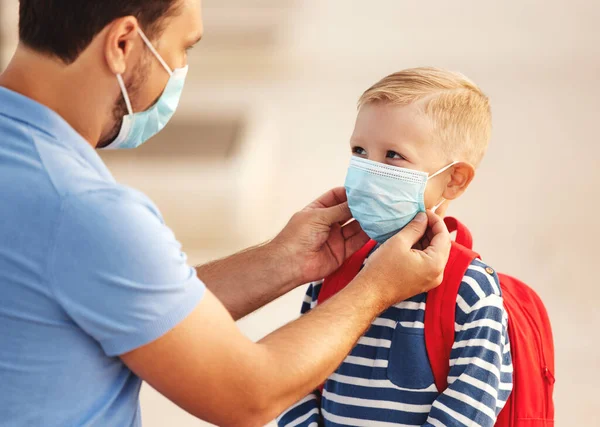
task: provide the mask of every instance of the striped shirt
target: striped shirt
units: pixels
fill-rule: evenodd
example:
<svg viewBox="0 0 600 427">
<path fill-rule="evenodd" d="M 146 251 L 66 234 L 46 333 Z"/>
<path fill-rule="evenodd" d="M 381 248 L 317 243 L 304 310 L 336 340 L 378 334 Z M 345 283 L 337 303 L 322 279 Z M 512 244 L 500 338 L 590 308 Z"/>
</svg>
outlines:
<svg viewBox="0 0 600 427">
<path fill-rule="evenodd" d="M 295 404 L 277 419 L 279 426 L 418 426 L 493 426 L 512 389 L 512 365 L 507 330 L 508 317 L 503 305 L 498 278 L 481 260 L 475 260 L 469 267 L 461 283 L 456 301 L 455 340 L 451 354 L 448 389 L 441 394 L 437 390 L 427 355 L 424 337 L 424 322 L 426 294 L 422 294 L 391 307 L 377 318 L 344 361 L 326 382 L 323 393 L 316 391 Z M 301 311 L 303 315 L 316 306 L 322 281 L 310 284 Z"/>
</svg>

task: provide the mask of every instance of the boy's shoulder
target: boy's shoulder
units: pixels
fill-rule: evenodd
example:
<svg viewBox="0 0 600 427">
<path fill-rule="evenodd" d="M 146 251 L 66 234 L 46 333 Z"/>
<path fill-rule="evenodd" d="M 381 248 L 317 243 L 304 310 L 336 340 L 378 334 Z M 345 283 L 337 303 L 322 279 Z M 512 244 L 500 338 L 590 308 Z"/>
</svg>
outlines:
<svg viewBox="0 0 600 427">
<path fill-rule="evenodd" d="M 465 315 L 480 307 L 492 304 L 502 308 L 502 293 L 499 280 L 498 275 L 494 269 L 480 259 L 475 259 L 467 269 L 461 281 L 457 297 L 457 306 Z"/>
</svg>

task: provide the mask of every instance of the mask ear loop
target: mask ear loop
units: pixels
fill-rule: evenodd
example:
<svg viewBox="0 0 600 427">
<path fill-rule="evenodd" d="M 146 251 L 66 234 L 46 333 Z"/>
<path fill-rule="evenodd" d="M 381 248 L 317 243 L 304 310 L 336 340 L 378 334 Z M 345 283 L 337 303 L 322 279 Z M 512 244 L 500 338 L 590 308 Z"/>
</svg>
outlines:
<svg viewBox="0 0 600 427">
<path fill-rule="evenodd" d="M 148 48 L 154 55 L 164 68 L 171 77 L 173 73 L 173 72 L 166 62 L 164 60 L 141 29 L 138 27 L 137 31 L 144 42 Z"/>
<path fill-rule="evenodd" d="M 428 181 L 433 178 L 441 174 L 452 167 L 461 162 L 455 161 L 441 169 L 432 175 L 428 177 Z M 446 198 L 442 198 L 442 200 L 436 205 L 431 209 L 433 213 L 437 213 L 435 212 L 446 202 Z"/>
<path fill-rule="evenodd" d="M 132 104 L 131 104 L 129 96 L 121 74 L 117 74 L 116 76 L 120 87 L 121 89 L 122 95 L 125 101 L 128 110 L 128 114 L 131 115 L 133 114 Z"/>
<path fill-rule="evenodd" d="M 432 208 L 431 210 L 434 214 L 446 201 L 446 199 L 444 198 L 442 198 L 441 202 Z"/>
<path fill-rule="evenodd" d="M 435 173 L 431 175 L 428 177 L 428 181 L 441 174 L 452 167 L 461 162 L 457 161 L 455 161 L 453 162 L 445 167 L 444 167 Z"/>
<path fill-rule="evenodd" d="M 140 36 L 148 48 L 153 54 L 161 64 L 170 76 L 172 76 L 173 72 L 166 62 L 164 60 L 141 29 L 138 27 L 137 31 Z M 132 105 L 121 74 L 117 74 L 116 76 L 124 99 L 128 110 L 129 115 L 132 115 L 133 113 Z"/>
</svg>

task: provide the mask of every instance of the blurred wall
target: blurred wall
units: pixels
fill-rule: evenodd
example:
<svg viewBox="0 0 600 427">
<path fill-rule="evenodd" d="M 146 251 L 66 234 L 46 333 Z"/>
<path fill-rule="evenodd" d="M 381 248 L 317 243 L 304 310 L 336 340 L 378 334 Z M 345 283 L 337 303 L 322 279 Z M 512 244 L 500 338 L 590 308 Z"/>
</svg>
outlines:
<svg viewBox="0 0 600 427">
<path fill-rule="evenodd" d="M 597 167 L 600 150 L 596 135 L 600 104 L 600 37 L 596 25 L 600 16 L 600 3 L 587 0 L 568 0 L 483 2 L 474 0 L 415 2 L 392 0 L 245 0 L 204 0 L 206 36 L 189 61 L 192 72 L 178 117 L 164 145 L 223 143 L 235 146 L 229 153 L 207 159 L 200 149 L 184 157 L 167 148 L 158 156 L 126 153 L 104 157 L 118 179 L 144 190 L 155 200 L 194 261 L 200 263 L 272 237 L 294 212 L 328 189 L 343 184 L 349 154 L 348 139 L 352 131 L 356 101 L 364 89 L 388 73 L 412 66 L 431 65 L 459 70 L 475 80 L 491 98 L 494 114 L 494 134 L 490 149 L 470 190 L 449 211 L 471 226 L 478 250 L 492 266 L 518 276 L 538 290 L 548 306 L 554 327 L 557 362 L 556 400 L 558 425 L 589 425 L 595 414 L 595 386 L 598 382 L 600 312 L 596 307 L 600 298 L 593 267 L 598 260 L 600 235 L 596 220 L 599 204 L 600 173 Z M 255 340 L 297 316 L 303 289 L 299 289 L 239 323 L 242 330 Z M 146 387 L 142 404 L 146 426 L 203 426 Z M 178 130 L 200 118 L 205 122 L 242 123 L 235 141 L 198 128 L 198 139 Z M 2 14 L 3 58 L 14 46 L 16 0 L 0 0 Z"/>
</svg>

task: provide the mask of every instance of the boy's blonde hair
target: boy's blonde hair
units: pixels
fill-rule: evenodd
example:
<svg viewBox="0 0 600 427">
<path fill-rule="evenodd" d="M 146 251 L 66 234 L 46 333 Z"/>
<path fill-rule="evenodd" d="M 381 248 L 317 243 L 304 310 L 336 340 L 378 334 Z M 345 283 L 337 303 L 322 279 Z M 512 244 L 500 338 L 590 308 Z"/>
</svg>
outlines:
<svg viewBox="0 0 600 427">
<path fill-rule="evenodd" d="M 397 105 L 405 105 L 416 104 L 431 119 L 435 136 L 441 143 L 451 160 L 471 162 L 475 167 L 480 163 L 486 151 L 491 134 L 491 110 L 488 97 L 471 80 L 459 73 L 436 68 L 420 67 L 401 71 L 385 77 L 366 91 L 360 98 L 358 107 L 375 102 L 387 102 Z"/>
</svg>

